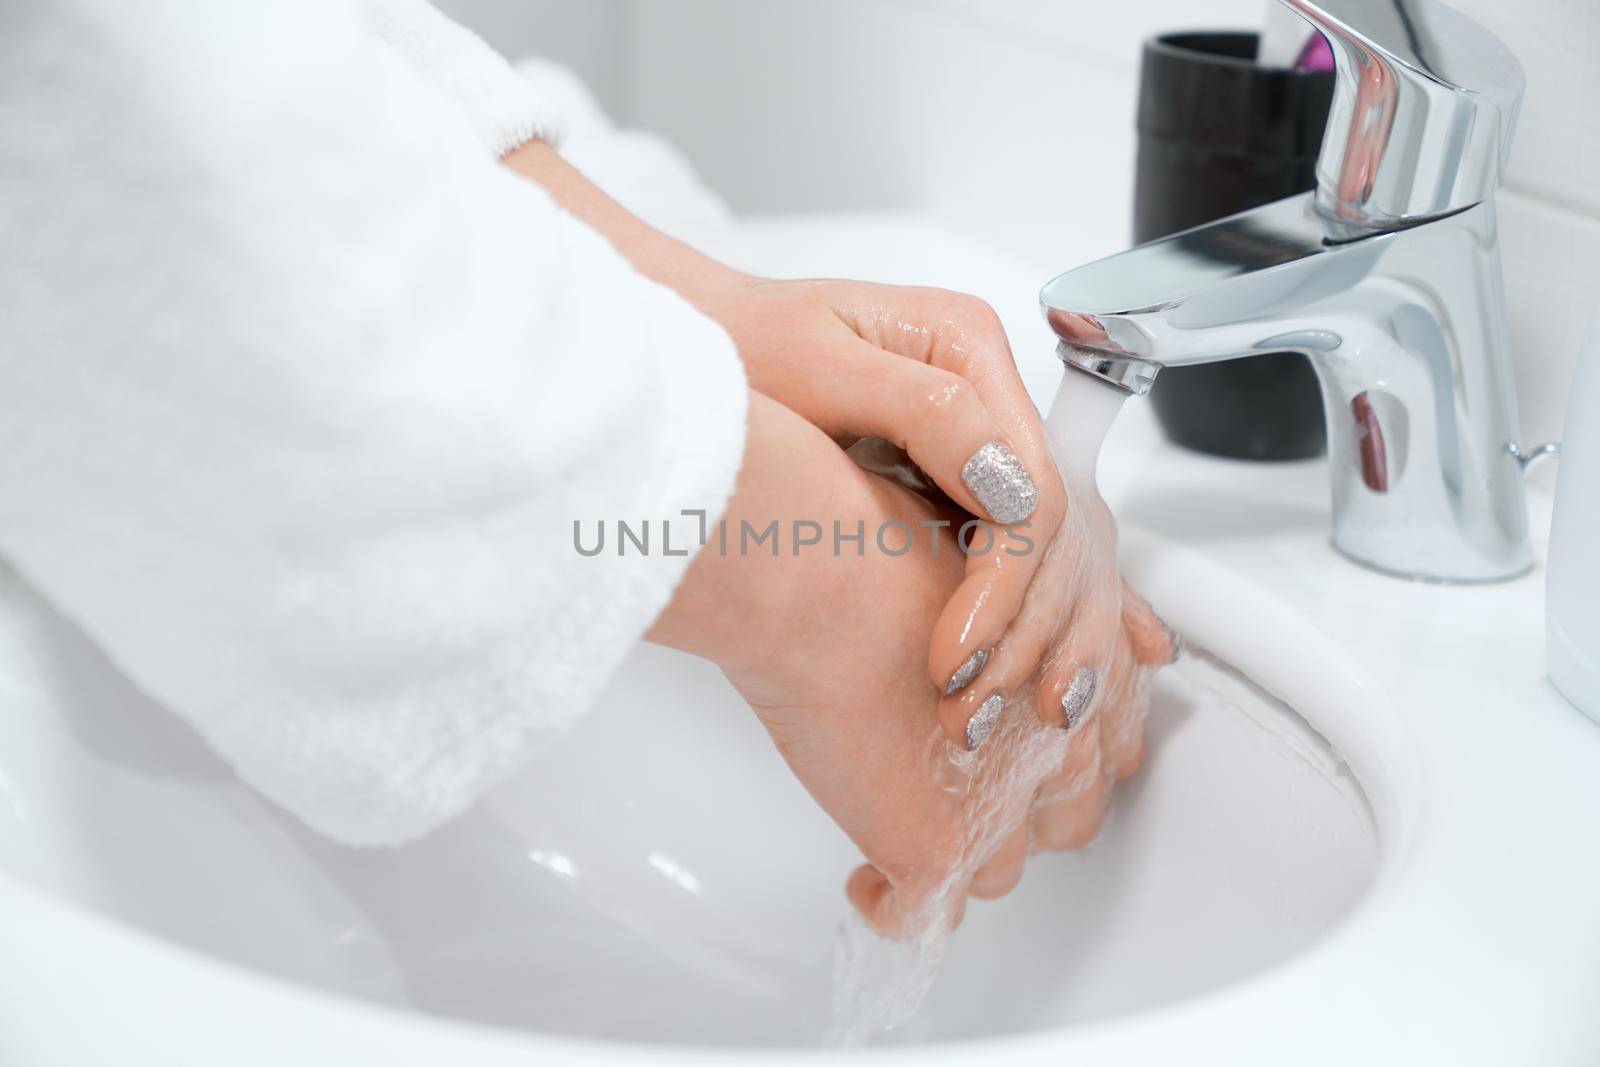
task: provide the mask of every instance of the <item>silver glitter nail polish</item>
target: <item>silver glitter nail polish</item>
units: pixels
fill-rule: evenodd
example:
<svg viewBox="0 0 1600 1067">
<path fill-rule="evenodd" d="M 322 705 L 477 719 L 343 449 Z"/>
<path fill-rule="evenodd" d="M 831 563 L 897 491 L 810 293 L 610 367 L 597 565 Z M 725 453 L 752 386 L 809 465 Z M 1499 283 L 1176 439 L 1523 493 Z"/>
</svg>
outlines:
<svg viewBox="0 0 1600 1067">
<path fill-rule="evenodd" d="M 945 688 L 945 695 L 952 695 L 965 687 L 972 682 L 985 666 L 988 655 L 987 650 L 980 649 L 976 651 L 963 662 L 951 676 Z"/>
<path fill-rule="evenodd" d="M 991 733 L 1004 709 L 1005 703 L 1003 694 L 995 693 L 986 699 L 968 721 L 966 728 L 967 748 L 975 751 Z"/>
<path fill-rule="evenodd" d="M 1156 620 L 1163 630 L 1171 649 L 1171 658 L 1168 662 L 1176 662 L 1182 650 L 1182 637 L 1158 615 L 1155 615 Z"/>
<path fill-rule="evenodd" d="M 961 472 L 962 481 L 995 522 L 1006 525 L 1022 522 L 1031 514 L 1037 503 L 1037 490 L 1023 465 L 1013 452 L 1003 444 L 992 442 L 981 447 L 967 462 Z"/>
<path fill-rule="evenodd" d="M 1074 674 L 1068 687 L 1061 697 L 1065 728 L 1070 730 L 1076 727 L 1093 698 L 1097 685 L 1097 674 L 1092 667 L 1080 667 Z"/>
</svg>

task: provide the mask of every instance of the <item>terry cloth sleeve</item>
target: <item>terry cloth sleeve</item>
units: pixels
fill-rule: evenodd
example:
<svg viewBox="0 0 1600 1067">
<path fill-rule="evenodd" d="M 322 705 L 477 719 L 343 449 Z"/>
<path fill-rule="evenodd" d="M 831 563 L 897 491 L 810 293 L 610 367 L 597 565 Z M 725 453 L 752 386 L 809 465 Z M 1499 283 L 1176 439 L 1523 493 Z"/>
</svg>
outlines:
<svg viewBox="0 0 1600 1067">
<path fill-rule="evenodd" d="M 12 0 L 0 6 L 0 552 L 149 694 L 185 718 L 254 786 L 325 833 L 354 844 L 404 841 L 455 815 L 590 706 L 613 670 L 667 602 L 689 559 L 660 553 L 579 555 L 574 522 L 665 520 L 698 508 L 715 520 L 730 493 L 743 448 L 746 388 L 728 337 L 670 291 L 639 277 L 607 243 L 485 152 L 482 130 L 540 130 L 534 111 L 472 130 L 424 67 L 396 52 L 363 4 L 310 0 L 237 5 L 161 0 Z M 680 544 L 699 527 L 692 518 L 673 531 Z"/>
<path fill-rule="evenodd" d="M 375 30 L 454 106 L 494 159 L 530 140 L 559 141 L 565 126 L 558 103 L 541 94 L 536 84 L 518 74 L 505 59 L 472 32 L 447 18 L 425 0 L 367 0 L 366 10 Z"/>
</svg>

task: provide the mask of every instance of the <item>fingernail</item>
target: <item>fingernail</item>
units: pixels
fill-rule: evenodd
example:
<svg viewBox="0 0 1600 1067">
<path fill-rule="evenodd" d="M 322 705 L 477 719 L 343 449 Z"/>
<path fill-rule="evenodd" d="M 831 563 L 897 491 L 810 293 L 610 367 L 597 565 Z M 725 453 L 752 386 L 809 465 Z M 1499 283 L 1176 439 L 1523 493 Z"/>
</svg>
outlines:
<svg viewBox="0 0 1600 1067">
<path fill-rule="evenodd" d="M 1065 728 L 1070 731 L 1077 726 L 1094 695 L 1097 685 L 1097 674 L 1092 667 L 1079 667 L 1075 673 L 1068 687 L 1061 698 Z"/>
<path fill-rule="evenodd" d="M 945 695 L 952 695 L 969 685 L 982 670 L 986 663 L 988 655 L 988 650 L 981 649 L 976 651 L 963 662 L 951 676 L 945 688 Z"/>
<path fill-rule="evenodd" d="M 966 727 L 967 748 L 975 751 L 989 736 L 1003 711 L 1005 702 L 1003 694 L 995 693 L 985 700 L 969 720 Z"/>
<path fill-rule="evenodd" d="M 1022 522 L 1031 514 L 1037 503 L 1037 491 L 1025 468 L 1015 454 L 1003 444 L 992 442 L 981 447 L 967 462 L 961 472 L 962 481 L 995 522 L 1006 525 Z"/>
<path fill-rule="evenodd" d="M 1171 651 L 1171 658 L 1168 663 L 1176 662 L 1182 649 L 1182 637 L 1166 623 L 1160 615 L 1152 612 L 1168 640 Z"/>
</svg>

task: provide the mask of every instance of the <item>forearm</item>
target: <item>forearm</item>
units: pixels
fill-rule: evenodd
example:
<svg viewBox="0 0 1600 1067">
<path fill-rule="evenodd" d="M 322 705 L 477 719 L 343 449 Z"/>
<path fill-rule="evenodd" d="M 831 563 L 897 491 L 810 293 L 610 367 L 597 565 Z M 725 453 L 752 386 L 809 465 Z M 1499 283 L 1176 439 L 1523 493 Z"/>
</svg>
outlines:
<svg viewBox="0 0 1600 1067">
<path fill-rule="evenodd" d="M 559 206 L 604 236 L 640 273 L 672 289 L 704 311 L 715 291 L 743 276 L 736 271 L 648 225 L 599 188 L 543 141 L 533 140 L 502 156 L 502 164 L 545 188 Z"/>
</svg>

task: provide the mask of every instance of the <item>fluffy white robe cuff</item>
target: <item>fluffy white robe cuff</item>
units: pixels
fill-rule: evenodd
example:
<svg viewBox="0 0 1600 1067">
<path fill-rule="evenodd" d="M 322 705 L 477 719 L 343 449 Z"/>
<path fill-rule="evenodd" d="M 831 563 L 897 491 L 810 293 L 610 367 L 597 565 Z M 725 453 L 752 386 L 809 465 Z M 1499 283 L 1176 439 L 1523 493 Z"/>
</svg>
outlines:
<svg viewBox="0 0 1600 1067">
<path fill-rule="evenodd" d="M 470 31 L 446 18 L 425 0 L 366 0 L 366 9 L 379 35 L 416 65 L 419 72 L 459 109 L 461 115 L 491 155 L 496 158 L 534 138 L 557 144 L 567 127 L 561 104 L 541 93 L 535 83 L 518 75 L 501 56 Z"/>
<path fill-rule="evenodd" d="M 512 139 L 556 121 L 488 88 L 500 75 L 469 78 L 457 61 L 479 43 L 457 36 L 445 47 L 389 22 L 381 32 L 368 5 L 309 0 L 243 5 L 157 0 L 8 0 L 0 19 L 0 551 L 149 693 L 188 719 L 246 780 L 326 833 L 353 843 L 400 842 L 449 819 L 587 709 L 615 667 L 665 604 L 688 561 L 680 557 L 575 553 L 573 520 L 657 519 L 725 506 L 742 453 L 746 385 L 728 337 L 673 294 L 637 276 L 606 242 L 492 159 Z"/>
</svg>

